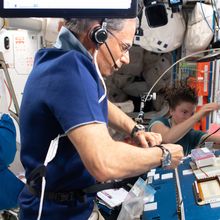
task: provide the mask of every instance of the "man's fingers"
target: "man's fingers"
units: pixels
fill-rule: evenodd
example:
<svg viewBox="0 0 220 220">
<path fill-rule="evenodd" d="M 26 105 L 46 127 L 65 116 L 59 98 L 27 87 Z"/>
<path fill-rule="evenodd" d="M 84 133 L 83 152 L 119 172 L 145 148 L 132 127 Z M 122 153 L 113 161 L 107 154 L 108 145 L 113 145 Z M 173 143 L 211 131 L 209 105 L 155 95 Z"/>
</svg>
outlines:
<svg viewBox="0 0 220 220">
<path fill-rule="evenodd" d="M 160 134 L 152 132 L 146 132 L 145 135 L 145 137 L 148 142 L 150 146 L 158 145 L 161 144 L 162 140 L 162 136 Z"/>
<path fill-rule="evenodd" d="M 161 135 L 153 132 L 148 132 L 140 131 L 136 133 L 136 138 L 138 142 L 139 142 L 142 147 L 146 147 L 153 146 L 159 144 L 161 144 L 162 140 L 162 139 Z"/>
</svg>

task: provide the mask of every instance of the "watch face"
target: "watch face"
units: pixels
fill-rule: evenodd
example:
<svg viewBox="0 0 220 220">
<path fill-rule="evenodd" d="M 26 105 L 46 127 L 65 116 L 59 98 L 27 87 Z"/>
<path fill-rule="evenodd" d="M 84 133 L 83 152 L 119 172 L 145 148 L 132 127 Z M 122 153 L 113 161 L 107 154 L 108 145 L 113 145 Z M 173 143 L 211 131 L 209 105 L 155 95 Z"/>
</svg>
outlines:
<svg viewBox="0 0 220 220">
<path fill-rule="evenodd" d="M 165 151 L 167 152 L 164 152 L 162 163 L 162 167 L 166 167 L 171 165 L 171 155 L 169 151 Z"/>
<path fill-rule="evenodd" d="M 136 132 L 141 131 L 145 131 L 145 126 L 144 126 L 141 124 L 136 124 L 132 130 L 131 133 L 131 137 L 134 138 Z"/>
<path fill-rule="evenodd" d="M 138 124 L 135 126 L 140 130 L 145 130 L 145 127 L 143 126 L 144 125 Z"/>
</svg>

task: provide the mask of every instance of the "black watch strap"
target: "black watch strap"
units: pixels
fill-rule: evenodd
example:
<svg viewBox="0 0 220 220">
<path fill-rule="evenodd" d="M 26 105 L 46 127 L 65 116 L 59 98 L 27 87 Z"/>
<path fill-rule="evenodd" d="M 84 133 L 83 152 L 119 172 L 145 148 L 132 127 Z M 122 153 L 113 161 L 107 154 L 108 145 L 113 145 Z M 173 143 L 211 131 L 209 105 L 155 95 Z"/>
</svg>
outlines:
<svg viewBox="0 0 220 220">
<path fill-rule="evenodd" d="M 154 145 L 154 147 L 157 147 L 161 149 L 163 154 L 164 154 L 165 149 L 166 150 L 169 151 L 162 145 Z"/>
</svg>

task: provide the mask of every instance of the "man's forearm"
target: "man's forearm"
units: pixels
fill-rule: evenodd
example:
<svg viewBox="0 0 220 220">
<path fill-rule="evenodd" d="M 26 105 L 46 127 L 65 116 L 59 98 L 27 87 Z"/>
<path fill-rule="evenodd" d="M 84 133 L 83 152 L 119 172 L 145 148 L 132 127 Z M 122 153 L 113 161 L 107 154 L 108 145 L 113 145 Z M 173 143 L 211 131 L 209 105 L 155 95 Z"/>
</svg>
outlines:
<svg viewBox="0 0 220 220">
<path fill-rule="evenodd" d="M 120 109 L 115 105 L 109 101 L 108 102 L 108 117 L 111 128 L 112 127 L 116 129 L 124 132 L 125 133 L 130 134 L 131 132 L 131 131 L 136 123 Z"/>
</svg>

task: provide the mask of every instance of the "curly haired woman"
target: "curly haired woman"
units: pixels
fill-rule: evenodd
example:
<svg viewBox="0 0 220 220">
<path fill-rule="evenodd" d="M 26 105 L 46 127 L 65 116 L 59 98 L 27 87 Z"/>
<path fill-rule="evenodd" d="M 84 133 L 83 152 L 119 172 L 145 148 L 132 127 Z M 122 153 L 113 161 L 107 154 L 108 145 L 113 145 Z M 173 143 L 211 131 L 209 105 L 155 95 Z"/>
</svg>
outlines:
<svg viewBox="0 0 220 220">
<path fill-rule="evenodd" d="M 148 130 L 154 132 L 160 133 L 162 136 L 163 143 L 176 143 L 182 145 L 184 150 L 184 154 L 186 155 L 190 153 L 192 149 L 197 147 L 207 137 L 207 141 L 218 143 L 220 143 L 220 134 L 214 134 L 208 137 L 208 133 L 192 129 L 194 124 L 200 120 L 203 117 L 208 115 L 212 112 L 219 109 L 220 107 L 217 103 L 210 103 L 203 105 L 199 111 L 195 112 L 198 101 L 198 96 L 195 88 L 191 88 L 191 87 L 184 83 L 180 83 L 175 86 L 167 88 L 164 91 L 165 98 L 168 102 L 169 106 L 169 115 L 165 117 L 155 118 L 151 120 L 149 126 Z"/>
</svg>

